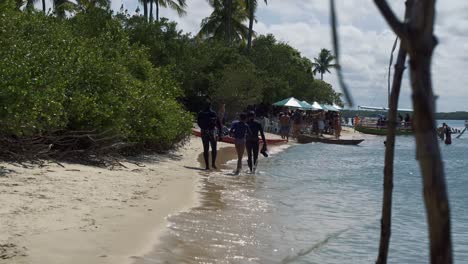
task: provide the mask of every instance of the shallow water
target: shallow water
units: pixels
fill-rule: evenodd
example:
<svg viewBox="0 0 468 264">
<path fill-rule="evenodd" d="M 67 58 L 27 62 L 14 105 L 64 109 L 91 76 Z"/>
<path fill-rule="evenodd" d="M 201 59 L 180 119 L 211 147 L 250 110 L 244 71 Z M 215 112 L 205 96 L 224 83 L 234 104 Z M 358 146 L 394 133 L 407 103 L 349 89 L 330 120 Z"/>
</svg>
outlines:
<svg viewBox="0 0 468 264">
<path fill-rule="evenodd" d="M 296 145 L 260 161 L 256 175 L 232 176 L 228 167 L 221 172 L 203 175 L 204 186 L 201 193 L 201 206 L 170 218 L 170 229 L 154 252 L 136 263 L 374 263 L 378 251 L 381 205 L 384 150 L 384 137 L 368 136 L 360 147 L 318 144 Z M 425 211 L 423 206 L 421 178 L 415 156 L 414 138 L 410 137 L 398 137 L 396 145 L 392 238 L 390 248 L 389 263 L 428 263 L 428 244 Z M 456 262 L 465 263 L 468 259 L 468 181 L 467 175 L 468 159 L 468 134 L 454 141 L 452 146 L 441 145 L 450 199 L 452 218 L 452 229 Z M 463 122 L 449 122 L 450 126 L 461 127 Z"/>
</svg>

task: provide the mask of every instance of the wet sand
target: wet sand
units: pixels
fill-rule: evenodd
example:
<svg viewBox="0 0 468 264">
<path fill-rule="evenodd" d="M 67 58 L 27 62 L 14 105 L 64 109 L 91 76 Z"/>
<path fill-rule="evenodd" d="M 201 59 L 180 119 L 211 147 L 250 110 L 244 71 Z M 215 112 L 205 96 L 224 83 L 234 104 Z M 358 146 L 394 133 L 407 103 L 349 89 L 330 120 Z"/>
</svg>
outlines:
<svg viewBox="0 0 468 264">
<path fill-rule="evenodd" d="M 236 164 L 237 155 L 233 145 L 221 144 L 218 153 L 218 171 L 199 171 L 201 178 L 202 186 L 199 192 L 200 204 L 188 211 L 171 217 L 169 229 L 161 238 L 161 242 L 154 248 L 152 252 L 136 260 L 133 264 L 188 263 L 244 263 L 249 262 L 241 256 L 250 251 L 253 256 L 256 248 L 247 246 L 256 242 L 249 240 L 255 236 L 247 235 L 255 232 L 255 226 L 248 226 L 252 223 L 257 223 L 261 221 L 261 214 L 256 212 L 264 209 L 266 205 L 259 201 L 240 202 L 240 200 L 249 199 L 249 193 L 255 191 L 258 183 L 255 176 L 247 173 L 246 154 L 243 161 L 243 173 L 235 176 L 232 172 Z M 290 144 L 284 144 L 280 146 L 269 146 L 270 152 L 277 152 L 290 146 Z M 198 158 L 200 166 L 204 165 L 203 156 L 201 153 Z M 259 166 L 261 166 L 263 157 L 259 157 Z M 267 135 L 268 139 L 277 136 Z"/>
</svg>

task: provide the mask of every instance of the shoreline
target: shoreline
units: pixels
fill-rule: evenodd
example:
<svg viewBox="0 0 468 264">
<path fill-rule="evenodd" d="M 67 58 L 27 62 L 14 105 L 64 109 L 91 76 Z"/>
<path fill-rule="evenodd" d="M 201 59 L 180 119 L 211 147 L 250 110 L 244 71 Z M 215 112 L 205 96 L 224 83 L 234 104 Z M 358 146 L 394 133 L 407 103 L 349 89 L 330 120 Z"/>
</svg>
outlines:
<svg viewBox="0 0 468 264">
<path fill-rule="evenodd" d="M 169 263 L 191 263 L 197 259 L 204 259 L 207 257 L 203 243 L 194 245 L 190 242 L 197 236 L 197 228 L 199 223 L 209 224 L 204 217 L 205 213 L 209 214 L 213 211 L 224 210 L 225 197 L 223 193 L 224 187 L 216 183 L 216 179 L 223 179 L 220 181 L 237 181 L 240 177 L 245 179 L 255 177 L 255 176 L 244 171 L 248 170 L 247 163 L 247 155 L 245 154 L 243 160 L 243 171 L 246 172 L 236 176 L 230 172 L 235 169 L 237 156 L 234 145 L 218 142 L 218 153 L 217 160 L 218 170 L 214 170 L 207 172 L 199 169 L 200 180 L 201 184 L 199 192 L 200 203 L 196 206 L 185 212 L 180 212 L 169 219 L 169 223 L 171 227 L 163 232 L 158 244 L 153 246 L 152 250 L 141 257 L 136 258 L 134 264 Z M 291 142 L 286 144 L 269 146 L 269 151 L 270 155 L 276 155 L 296 144 Z M 200 167 L 204 167 L 203 153 L 200 153 L 197 159 Z M 191 223 L 193 220 L 193 225 L 184 227 L 178 226 L 182 223 Z M 259 160 L 265 159 L 261 154 Z M 275 135 L 269 134 L 267 137 L 272 137 Z M 184 232 L 190 233 L 184 235 Z M 219 212 L 216 214 L 223 214 Z"/>
<path fill-rule="evenodd" d="M 141 157 L 131 163 L 122 161 L 126 168 L 112 170 L 75 164 L 63 164 L 64 168 L 50 162 L 42 167 L 32 167 L 24 168 L 19 165 L 0 163 L 3 172 L 0 177 L 0 263 L 51 263 L 90 263 L 132 263 L 137 258 L 151 251 L 159 241 L 168 224 L 167 217 L 191 209 L 199 204 L 200 175 L 196 169 L 200 166 L 197 159 L 202 151 L 201 141 L 192 136 L 187 144 L 171 154 Z"/>
</svg>

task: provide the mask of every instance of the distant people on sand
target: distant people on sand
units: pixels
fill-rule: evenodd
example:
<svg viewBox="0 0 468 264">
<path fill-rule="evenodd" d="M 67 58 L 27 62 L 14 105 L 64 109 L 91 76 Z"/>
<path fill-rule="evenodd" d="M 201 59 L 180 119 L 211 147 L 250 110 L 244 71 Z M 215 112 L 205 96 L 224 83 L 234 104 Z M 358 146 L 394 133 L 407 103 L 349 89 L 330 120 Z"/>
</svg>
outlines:
<svg viewBox="0 0 468 264">
<path fill-rule="evenodd" d="M 237 165 L 237 167 L 234 173 L 239 174 L 242 168 L 242 160 L 245 148 L 246 148 L 246 139 L 250 133 L 249 131 L 250 131 L 249 127 L 246 122 L 247 120 L 247 116 L 244 112 L 239 115 L 239 121 L 232 125 L 230 132 L 230 134 L 234 139 L 235 146 L 238 158 Z"/>
<path fill-rule="evenodd" d="M 222 103 L 221 102 L 220 107 L 218 111 L 218 117 L 220 120 L 221 125 L 224 125 L 225 123 L 225 116 L 226 112 L 225 105 L 226 104 Z"/>
<path fill-rule="evenodd" d="M 207 105 L 204 110 L 199 113 L 197 119 L 197 123 L 200 128 L 201 132 L 201 137 L 203 145 L 203 155 L 205 163 L 205 169 L 208 170 L 210 169 L 209 162 L 209 150 L 210 144 L 212 151 L 212 168 L 217 169 L 216 165 L 217 147 L 217 140 L 222 137 L 222 127 L 219 119 L 216 113 L 211 108 L 211 103 L 208 98 Z"/>
<path fill-rule="evenodd" d="M 290 118 L 288 114 L 284 112 L 282 112 L 279 117 L 280 127 L 280 134 L 282 139 L 284 139 L 289 140 L 290 124 Z"/>
<path fill-rule="evenodd" d="M 358 126 L 360 123 L 360 119 L 358 115 L 355 115 L 354 120 L 354 126 Z"/>
<path fill-rule="evenodd" d="M 338 139 L 340 138 L 342 129 L 341 122 L 341 118 L 339 113 L 336 113 L 334 117 L 334 126 L 335 138 Z"/>
<path fill-rule="evenodd" d="M 411 125 L 411 119 L 409 114 L 407 113 L 406 112 L 404 119 L 405 128 L 406 127 L 410 127 Z"/>
<path fill-rule="evenodd" d="M 299 110 L 295 110 L 294 113 L 292 117 L 293 121 L 293 137 L 296 138 L 297 138 L 300 133 L 302 127 L 303 119 L 302 112 Z"/>
<path fill-rule="evenodd" d="M 323 136 L 323 135 L 325 128 L 325 114 L 322 110 L 322 113 L 321 111 L 318 117 L 318 125 L 319 135 L 322 136 Z"/>
<path fill-rule="evenodd" d="M 247 136 L 246 145 L 248 157 L 248 164 L 250 172 L 254 172 L 256 168 L 258 158 L 259 150 L 259 133 L 263 141 L 262 153 L 265 152 L 267 148 L 266 141 L 262 125 L 259 122 L 255 121 L 255 112 L 249 112 L 247 117 L 248 119 L 247 124 L 249 128 L 249 132 Z"/>
</svg>

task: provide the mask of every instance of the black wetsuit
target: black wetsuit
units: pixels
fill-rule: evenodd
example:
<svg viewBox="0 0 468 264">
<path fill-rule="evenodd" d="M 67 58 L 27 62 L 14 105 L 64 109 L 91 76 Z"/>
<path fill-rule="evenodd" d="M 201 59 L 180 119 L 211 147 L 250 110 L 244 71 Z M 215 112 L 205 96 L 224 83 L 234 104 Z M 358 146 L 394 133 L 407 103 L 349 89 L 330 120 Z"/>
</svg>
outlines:
<svg viewBox="0 0 468 264">
<path fill-rule="evenodd" d="M 198 114 L 197 123 L 201 130 L 201 136 L 203 144 L 203 152 L 206 169 L 209 169 L 209 147 L 211 144 L 212 154 L 212 166 L 216 167 L 217 145 L 217 137 L 216 133 L 221 134 L 221 125 L 218 118 L 216 113 L 212 109 L 208 108 Z"/>
<path fill-rule="evenodd" d="M 250 132 L 247 138 L 246 142 L 246 146 L 248 157 L 248 165 L 251 172 L 253 169 L 253 165 L 257 163 L 258 156 L 259 152 L 259 132 L 264 142 L 264 146 L 266 146 L 265 138 L 263 130 L 261 124 L 255 121 L 248 121 L 247 124 L 250 128 Z"/>
</svg>

